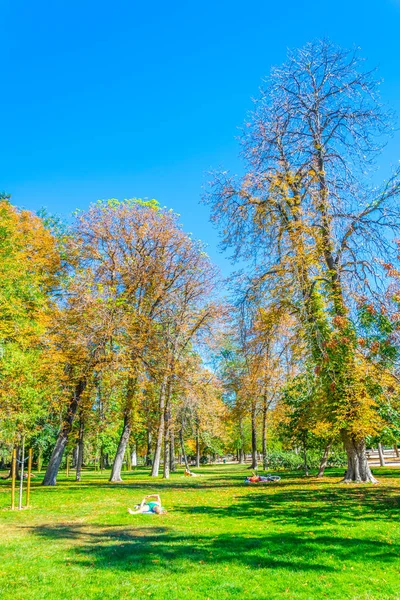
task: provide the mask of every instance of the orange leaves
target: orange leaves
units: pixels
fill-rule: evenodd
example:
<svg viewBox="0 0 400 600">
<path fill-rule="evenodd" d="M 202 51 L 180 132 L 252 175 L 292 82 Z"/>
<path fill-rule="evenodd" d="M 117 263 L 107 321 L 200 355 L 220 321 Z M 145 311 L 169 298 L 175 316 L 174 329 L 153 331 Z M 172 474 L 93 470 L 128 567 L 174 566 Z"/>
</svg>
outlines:
<svg viewBox="0 0 400 600">
<path fill-rule="evenodd" d="M 334 316 L 332 320 L 333 325 L 339 329 L 344 329 L 349 323 L 348 319 L 342 316 L 337 316 Z"/>
</svg>

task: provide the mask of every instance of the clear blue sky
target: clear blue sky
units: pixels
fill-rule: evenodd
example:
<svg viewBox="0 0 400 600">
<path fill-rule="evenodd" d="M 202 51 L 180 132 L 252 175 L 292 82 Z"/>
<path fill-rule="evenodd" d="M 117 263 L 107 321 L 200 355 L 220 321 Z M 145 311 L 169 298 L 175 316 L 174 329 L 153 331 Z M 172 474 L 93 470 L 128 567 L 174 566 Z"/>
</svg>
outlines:
<svg viewBox="0 0 400 600">
<path fill-rule="evenodd" d="M 97 198 L 153 197 L 180 213 L 186 229 L 209 244 L 209 252 L 226 273 L 229 267 L 217 251 L 217 235 L 208 222 L 208 209 L 198 204 L 207 170 L 220 166 L 239 170 L 238 145 L 235 137 L 261 81 L 273 65 L 282 63 L 287 47 L 296 47 L 318 37 L 326 36 L 344 46 L 359 45 L 371 65 L 377 65 L 384 80 L 382 98 L 400 114 L 400 0 L 288 0 L 279 2 L 268 0 L 210 0 L 138 2 L 134 0 L 2 0 L 0 7 L 1 30 L 0 161 L 0 189 L 11 193 L 16 204 L 35 210 L 45 205 L 51 212 L 67 215 L 76 208 L 84 208 Z M 400 159 L 400 132 L 386 152 L 383 164 Z"/>
</svg>

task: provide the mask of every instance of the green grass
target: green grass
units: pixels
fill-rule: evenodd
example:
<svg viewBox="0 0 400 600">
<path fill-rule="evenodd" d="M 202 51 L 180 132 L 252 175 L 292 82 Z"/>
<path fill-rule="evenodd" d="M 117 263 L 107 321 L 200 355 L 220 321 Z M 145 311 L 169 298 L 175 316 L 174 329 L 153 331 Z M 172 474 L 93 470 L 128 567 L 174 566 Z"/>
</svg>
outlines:
<svg viewBox="0 0 400 600">
<path fill-rule="evenodd" d="M 379 486 L 338 486 L 339 473 L 332 472 L 323 481 L 294 474 L 284 474 L 281 482 L 260 487 L 245 487 L 243 479 L 250 471 L 241 466 L 221 465 L 201 468 L 202 477 L 186 480 L 179 471 L 168 481 L 150 479 L 145 469 L 124 474 L 124 484 L 107 484 L 107 473 L 85 472 L 81 484 L 61 474 L 56 488 L 41 488 L 39 478 L 34 480 L 30 509 L 12 512 L 8 509 L 10 501 L 10 482 L 2 480 L 0 486 L 0 597 L 6 600 L 110 599 L 131 598 L 222 600 L 234 598 L 259 600 L 280 598 L 309 599 L 400 599 L 399 512 L 400 470 L 381 469 L 376 471 L 381 482 Z M 158 491 L 169 514 L 129 516 L 126 508 L 140 501 L 143 495 Z"/>
</svg>

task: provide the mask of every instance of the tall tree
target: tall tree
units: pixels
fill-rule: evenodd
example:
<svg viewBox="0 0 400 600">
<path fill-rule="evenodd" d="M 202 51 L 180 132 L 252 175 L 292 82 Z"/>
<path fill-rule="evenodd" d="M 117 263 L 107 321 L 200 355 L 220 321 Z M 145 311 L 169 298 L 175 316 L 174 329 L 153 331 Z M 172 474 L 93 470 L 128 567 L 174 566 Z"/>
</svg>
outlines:
<svg viewBox="0 0 400 600">
<path fill-rule="evenodd" d="M 16 442 L 24 435 L 31 435 L 47 413 L 50 398 L 57 393 L 59 372 L 57 361 L 51 353 L 49 343 L 48 326 L 54 307 L 54 296 L 57 286 L 61 262 L 55 238 L 47 229 L 40 218 L 28 211 L 18 209 L 12 205 L 8 197 L 2 196 L 0 200 L 0 412 L 0 424 L 7 433 L 7 438 Z"/>
<path fill-rule="evenodd" d="M 376 294 L 382 273 L 375 258 L 391 254 L 391 239 L 400 224 L 397 198 L 400 190 L 399 170 L 377 191 L 371 184 L 370 169 L 381 146 L 382 136 L 391 132 L 387 117 L 381 107 L 377 96 L 378 83 L 371 72 L 362 71 L 357 52 L 345 51 L 326 41 L 309 44 L 288 56 L 288 60 L 282 67 L 274 69 L 246 124 L 243 136 L 243 152 L 248 171 L 240 182 L 225 173 L 216 175 L 209 197 L 213 220 L 223 228 L 223 247 L 234 246 L 236 258 L 253 259 L 257 265 L 248 287 L 263 293 L 268 304 L 279 293 L 285 306 L 302 323 L 321 391 L 320 397 L 327 422 L 340 433 L 348 456 L 348 467 L 344 481 L 375 481 L 368 466 L 364 439 L 379 428 L 376 405 L 365 386 L 357 355 L 357 337 L 352 316 L 355 296 Z"/>
</svg>

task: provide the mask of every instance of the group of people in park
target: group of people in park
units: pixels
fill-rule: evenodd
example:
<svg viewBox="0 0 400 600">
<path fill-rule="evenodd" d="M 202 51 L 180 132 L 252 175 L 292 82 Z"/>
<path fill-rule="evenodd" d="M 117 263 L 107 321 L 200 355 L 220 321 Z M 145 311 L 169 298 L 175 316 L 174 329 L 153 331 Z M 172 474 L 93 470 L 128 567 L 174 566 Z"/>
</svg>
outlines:
<svg viewBox="0 0 400 600">
<path fill-rule="evenodd" d="M 144 497 L 140 504 L 135 505 L 134 509 L 128 508 L 128 512 L 133 515 L 138 514 L 165 514 L 168 512 L 163 508 L 159 494 L 152 494 Z M 245 479 L 245 483 L 265 483 L 275 481 L 279 481 L 281 477 L 272 475 L 260 476 L 253 472 L 253 474 Z M 187 467 L 183 475 L 187 477 L 195 477 L 201 475 L 191 472 Z"/>
</svg>

